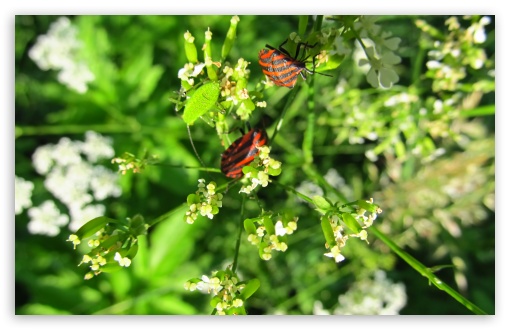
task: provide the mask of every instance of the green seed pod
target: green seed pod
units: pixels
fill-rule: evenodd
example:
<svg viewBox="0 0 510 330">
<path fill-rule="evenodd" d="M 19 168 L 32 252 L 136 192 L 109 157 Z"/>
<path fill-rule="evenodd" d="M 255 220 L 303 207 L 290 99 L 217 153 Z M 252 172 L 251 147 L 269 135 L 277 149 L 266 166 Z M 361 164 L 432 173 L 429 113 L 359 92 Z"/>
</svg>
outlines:
<svg viewBox="0 0 510 330">
<path fill-rule="evenodd" d="M 197 51 L 196 47 L 194 43 L 194 38 L 188 30 L 184 35 L 185 43 L 184 47 L 187 58 L 190 63 L 197 63 L 198 61 L 197 55 Z"/>
<path fill-rule="evenodd" d="M 222 55 L 221 53 L 222 60 L 225 60 L 229 53 L 234 43 L 236 36 L 236 31 L 237 25 L 240 20 L 238 16 L 236 15 L 237 16 L 233 16 L 229 23 L 231 23 L 225 39 L 224 43 L 222 47 Z"/>
<path fill-rule="evenodd" d="M 343 213 L 342 216 L 342 218 L 346 226 L 353 232 L 357 234 L 362 230 L 361 226 L 351 214 L 347 213 Z"/>
<path fill-rule="evenodd" d="M 271 217 L 269 216 L 264 216 L 263 218 L 263 222 L 266 230 L 269 235 L 275 235 L 275 229 L 274 224 Z"/>
<path fill-rule="evenodd" d="M 216 69 L 213 65 L 212 54 L 212 48 L 211 44 L 212 36 L 212 32 L 208 29 L 205 33 L 204 57 L 204 61 L 206 66 L 208 76 L 211 81 L 217 81 L 218 79 L 216 71 Z"/>
<path fill-rule="evenodd" d="M 321 225 L 326 241 L 330 248 L 336 245 L 335 235 L 334 234 L 329 220 L 328 217 L 323 216 L 322 218 L 321 216 Z"/>
<path fill-rule="evenodd" d="M 212 59 L 208 57 L 207 56 L 205 62 L 208 76 L 211 81 L 217 81 L 218 79 L 217 72 L 216 74 L 216 69 L 213 64 L 212 61 Z"/>
</svg>

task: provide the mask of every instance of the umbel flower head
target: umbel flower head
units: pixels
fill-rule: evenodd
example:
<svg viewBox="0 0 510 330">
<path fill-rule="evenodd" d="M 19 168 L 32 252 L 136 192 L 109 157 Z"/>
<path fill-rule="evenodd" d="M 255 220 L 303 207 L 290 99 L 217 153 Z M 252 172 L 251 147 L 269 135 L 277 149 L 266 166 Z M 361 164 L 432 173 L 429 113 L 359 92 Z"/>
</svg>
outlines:
<svg viewBox="0 0 510 330">
<path fill-rule="evenodd" d="M 70 20 L 66 17 L 61 17 L 52 23 L 47 34 L 38 36 L 36 43 L 29 51 L 29 56 L 38 66 L 41 70 L 59 70 L 58 81 L 73 90 L 81 94 L 85 93 L 88 89 L 87 83 L 94 81 L 95 77 L 87 65 L 80 56 L 81 41 L 77 37 L 78 31 L 76 27 L 72 25 Z"/>
<path fill-rule="evenodd" d="M 137 236 L 147 234 L 147 227 L 142 216 L 138 215 L 134 217 L 121 221 L 104 217 L 99 217 L 91 220 L 84 225 L 74 234 L 70 235 L 67 241 L 71 242 L 75 249 L 83 240 L 87 239 L 87 244 L 90 249 L 90 251 L 83 255 L 82 259 L 79 265 L 85 264 L 89 265 L 90 271 L 85 275 L 85 279 L 90 279 L 103 272 L 110 272 L 118 270 L 124 267 L 129 267 L 138 250 Z"/>
<path fill-rule="evenodd" d="M 270 148 L 265 145 L 258 148 L 260 152 L 249 165 L 243 168 L 244 178 L 249 180 L 250 184 L 249 185 L 245 185 L 241 188 L 240 193 L 244 193 L 249 194 L 258 186 L 266 187 L 271 180 L 270 180 L 269 176 L 278 176 L 281 172 L 281 162 L 275 160 L 270 157 Z"/>
<path fill-rule="evenodd" d="M 185 221 L 189 224 L 193 224 L 199 215 L 205 216 L 212 220 L 214 216 L 219 213 L 219 210 L 222 206 L 223 195 L 220 193 L 216 193 L 216 183 L 213 181 L 206 185 L 205 183 L 205 179 L 198 179 L 198 189 L 195 194 L 188 194 L 187 201 L 189 209 L 184 216 Z"/>
<path fill-rule="evenodd" d="M 297 224 L 298 218 L 287 214 L 274 216 L 269 212 L 265 212 L 261 217 L 250 219 L 246 219 L 244 222 L 245 229 L 248 234 L 248 241 L 253 245 L 257 246 L 259 250 L 259 255 L 262 260 L 270 260 L 272 257 L 272 251 L 277 251 L 284 252 L 288 249 L 287 240 L 287 236 L 292 234 L 297 228 Z"/>
<path fill-rule="evenodd" d="M 254 279 L 247 281 L 240 281 L 236 273 L 227 267 L 226 271 L 213 271 L 210 277 L 205 275 L 200 278 L 195 278 L 191 279 L 185 283 L 184 288 L 189 291 L 193 291 L 197 290 L 207 294 L 211 294 L 212 298 L 210 304 L 214 309 L 214 313 L 220 315 L 245 315 L 244 302 L 259 288 L 260 284 L 259 279 Z"/>
<path fill-rule="evenodd" d="M 323 255 L 334 259 L 338 263 L 346 259 L 342 254 L 342 249 L 346 244 L 348 239 L 353 238 L 358 238 L 368 243 L 368 235 L 366 229 L 371 227 L 377 217 L 382 211 L 378 206 L 374 204 L 372 197 L 369 201 L 360 200 L 346 205 L 354 207 L 354 212 L 348 212 L 340 211 L 339 208 L 332 206 L 324 197 L 316 196 L 313 201 L 320 211 L 324 211 L 325 214 L 321 217 L 321 225 L 326 241 L 326 247 L 329 251 Z"/>
<path fill-rule="evenodd" d="M 86 131 L 85 136 L 85 141 L 73 140 L 67 137 L 63 137 L 55 144 L 48 144 L 40 146 L 35 150 L 32 156 L 33 167 L 39 175 L 44 176 L 44 187 L 61 203 L 67 208 L 69 214 L 65 214 L 65 222 L 60 215 L 61 209 L 51 200 L 29 209 L 28 214 L 31 220 L 27 228 L 31 234 L 54 236 L 60 232 L 60 227 L 67 225 L 71 231 L 75 231 L 90 219 L 97 217 L 105 213 L 105 205 L 98 203 L 109 197 L 119 197 L 122 191 L 118 181 L 118 174 L 98 163 L 104 159 L 111 158 L 114 154 L 111 139 L 93 131 Z"/>
</svg>

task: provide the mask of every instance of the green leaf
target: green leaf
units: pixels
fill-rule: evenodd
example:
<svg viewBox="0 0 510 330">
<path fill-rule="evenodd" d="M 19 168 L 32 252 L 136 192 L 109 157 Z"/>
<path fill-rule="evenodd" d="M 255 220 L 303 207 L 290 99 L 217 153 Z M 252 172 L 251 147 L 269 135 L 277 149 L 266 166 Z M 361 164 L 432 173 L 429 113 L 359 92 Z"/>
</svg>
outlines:
<svg viewBox="0 0 510 330">
<path fill-rule="evenodd" d="M 191 194 L 187 196 L 187 205 L 190 206 L 193 204 L 199 203 L 200 201 L 200 197 L 196 194 Z"/>
<path fill-rule="evenodd" d="M 214 82 L 210 82 L 199 87 L 187 102 L 184 110 L 183 119 L 188 125 L 192 125 L 199 117 L 203 115 L 213 107 L 218 99 L 220 92 L 220 88 L 218 83 Z"/>
<path fill-rule="evenodd" d="M 134 274 L 139 278 L 144 278 L 147 276 L 148 272 L 149 255 L 148 250 L 148 240 L 146 235 L 142 235 L 137 238 L 137 242 L 138 250 L 136 256 L 136 260 L 132 260 L 131 268 Z"/>
<path fill-rule="evenodd" d="M 172 315 L 193 315 L 198 313 L 197 309 L 191 304 L 183 300 L 181 296 L 167 294 L 163 296 L 154 297 L 154 299 L 151 299 L 149 303 L 150 303 L 157 314 Z"/>
<path fill-rule="evenodd" d="M 256 278 L 249 280 L 246 284 L 245 288 L 242 291 L 240 295 L 240 298 L 244 301 L 248 299 L 251 296 L 259 289 L 260 285 L 260 281 Z"/>
<path fill-rule="evenodd" d="M 215 296 L 211 299 L 210 304 L 210 306 L 214 308 L 216 308 L 216 305 L 221 302 L 222 302 L 221 298 L 219 296 Z"/>
<path fill-rule="evenodd" d="M 149 267 L 152 272 L 152 276 L 167 276 L 173 272 L 176 268 L 188 260 L 194 248 L 194 240 L 197 233 L 200 229 L 200 225 L 198 222 L 191 226 L 181 219 L 186 209 L 185 207 L 178 207 L 175 211 L 171 212 L 168 217 L 156 225 L 150 236 L 150 249 L 149 253 L 150 257 Z"/>
<path fill-rule="evenodd" d="M 93 235 L 105 226 L 106 224 L 111 223 L 118 223 L 119 221 L 117 220 L 102 216 L 93 219 L 84 224 L 83 226 L 79 228 L 77 232 L 75 233 L 80 239 L 81 240 L 85 238 L 89 237 Z"/>
<path fill-rule="evenodd" d="M 329 57 L 328 62 L 325 63 L 316 68 L 315 71 L 317 73 L 333 70 L 339 67 L 345 57 L 345 55 L 340 55 L 336 54 Z"/>
<path fill-rule="evenodd" d="M 256 234 L 256 227 L 253 221 L 255 220 L 253 219 L 246 219 L 244 222 L 244 227 L 248 235 L 251 234 Z"/>
<path fill-rule="evenodd" d="M 122 267 L 116 262 L 114 263 L 117 265 L 113 265 L 108 272 L 109 281 L 113 295 L 116 300 L 120 301 L 125 299 L 129 296 L 132 283 L 129 273 L 127 269 L 120 271 L 123 267 Z"/>
</svg>

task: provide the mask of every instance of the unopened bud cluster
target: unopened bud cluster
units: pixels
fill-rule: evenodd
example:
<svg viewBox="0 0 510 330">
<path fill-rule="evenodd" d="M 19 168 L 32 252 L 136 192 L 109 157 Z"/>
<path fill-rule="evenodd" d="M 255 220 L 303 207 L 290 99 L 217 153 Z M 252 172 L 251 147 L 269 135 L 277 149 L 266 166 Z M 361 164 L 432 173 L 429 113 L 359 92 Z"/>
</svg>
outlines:
<svg viewBox="0 0 510 330">
<path fill-rule="evenodd" d="M 157 156 L 151 156 L 148 158 L 141 159 L 137 159 L 133 154 L 127 152 L 123 152 L 125 153 L 120 157 L 113 158 L 111 162 L 113 164 L 118 164 L 119 168 L 119 172 L 123 175 L 130 171 L 134 173 L 141 173 L 143 169 L 144 169 L 146 165 L 154 164 L 157 160 Z"/>
</svg>

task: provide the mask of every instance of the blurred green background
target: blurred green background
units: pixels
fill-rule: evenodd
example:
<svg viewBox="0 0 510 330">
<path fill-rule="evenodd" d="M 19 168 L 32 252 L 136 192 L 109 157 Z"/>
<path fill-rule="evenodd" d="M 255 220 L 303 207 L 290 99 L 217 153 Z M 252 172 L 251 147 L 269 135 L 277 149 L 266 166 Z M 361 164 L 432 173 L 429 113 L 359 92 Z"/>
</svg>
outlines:
<svg viewBox="0 0 510 330">
<path fill-rule="evenodd" d="M 64 226 L 56 237 L 29 233 L 30 218 L 27 210 L 15 216 L 15 314 L 211 314 L 207 295 L 183 290 L 185 281 L 232 263 L 240 216 L 241 197 L 236 186 L 225 194 L 222 210 L 214 220 L 203 218 L 188 226 L 183 220 L 185 196 L 196 191 L 197 178 L 204 177 L 222 184 L 228 181 L 219 173 L 206 174 L 183 166 L 200 166 L 191 148 L 186 127 L 169 98 L 176 98 L 181 82 L 176 75 L 186 62 L 183 34 L 190 30 L 200 51 L 206 29 L 213 32 L 213 58 L 218 59 L 231 16 L 82 16 L 68 17 L 77 30 L 81 46 L 79 54 L 96 77 L 82 95 L 58 82 L 55 70 L 41 70 L 28 55 L 40 35 L 45 34 L 58 16 L 15 16 L 15 175 L 35 183 L 31 199 L 34 206 L 53 198 L 63 215 L 70 211 L 44 188 L 44 177 L 35 171 L 31 160 L 36 147 L 58 143 L 62 137 L 83 141 L 88 129 L 111 138 L 116 157 L 127 151 L 141 157 L 146 153 L 158 155 L 163 164 L 149 167 L 140 174 L 120 176 L 121 196 L 104 199 L 105 215 L 117 219 L 142 214 L 147 220 L 171 213 L 140 240 L 140 251 L 129 268 L 83 281 L 86 267 L 77 267 L 82 255 L 66 240 L 73 231 Z M 483 50 L 487 57 L 482 68 L 474 69 L 457 58 L 452 61 L 465 69 L 461 84 L 450 90 L 438 88 L 436 82 L 442 80 L 426 65 L 428 52 L 434 48 L 434 39 L 448 41 L 447 16 L 382 16 L 378 22 L 383 29 L 402 39 L 397 53 L 403 61 L 395 68 L 401 80 L 389 90 L 371 88 L 352 56 L 347 56 L 338 69 L 329 72 L 333 77 L 314 75 L 315 97 L 314 166 L 348 200 L 373 198 L 383 211 L 374 224 L 426 266 L 454 265 L 440 270 L 437 275 L 489 314 L 495 314 L 494 107 L 495 17 L 485 28 L 487 39 L 482 43 L 462 50 L 466 55 Z M 369 234 L 369 245 L 351 239 L 343 252 L 347 259 L 338 264 L 322 255 L 326 252 L 317 211 L 280 187 L 271 184 L 245 205 L 247 217 L 256 217 L 260 205 L 267 210 L 291 213 L 299 218 L 297 232 L 289 237 L 288 250 L 264 262 L 243 235 L 238 268 L 241 278 L 259 278 L 262 286 L 246 303 L 247 314 L 317 314 L 317 302 L 332 314 L 339 304 L 339 296 L 355 289 L 362 300 L 364 283 L 380 269 L 391 282 L 404 284 L 406 301 L 399 314 L 471 314 L 465 307 L 433 286 Z M 272 147 L 272 155 L 284 165 L 278 182 L 306 191 L 320 191 L 334 200 L 336 196 L 302 170 L 303 161 L 302 144 L 307 121 L 307 89 L 302 87 L 287 110 L 284 123 Z M 277 46 L 298 28 L 299 16 L 240 16 L 236 40 L 228 59 L 235 64 L 240 56 L 251 63 L 249 83 L 252 88 L 264 78 L 258 64 L 258 53 L 266 44 Z M 197 151 L 207 166 L 218 168 L 223 147 L 213 128 L 200 121 L 190 128 Z M 273 87 L 265 91 L 266 108 L 256 110 L 249 122 L 254 126 L 263 123 L 272 129 L 287 100 L 288 89 Z M 439 32 L 426 34 L 415 21 L 422 20 Z M 458 18 L 465 29 L 480 18 Z M 99 163 L 116 172 L 115 166 L 107 159 Z M 378 159 L 369 159 L 366 152 L 377 149 Z M 412 101 L 394 101 L 405 94 Z M 445 106 L 437 112 L 438 100 Z"/>
</svg>

